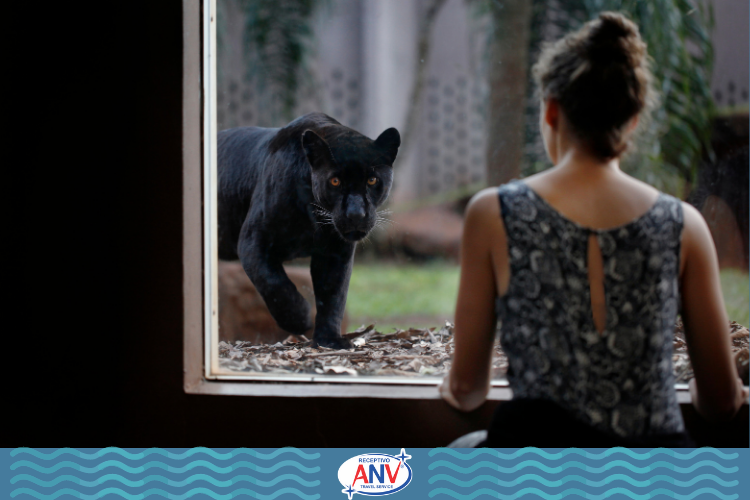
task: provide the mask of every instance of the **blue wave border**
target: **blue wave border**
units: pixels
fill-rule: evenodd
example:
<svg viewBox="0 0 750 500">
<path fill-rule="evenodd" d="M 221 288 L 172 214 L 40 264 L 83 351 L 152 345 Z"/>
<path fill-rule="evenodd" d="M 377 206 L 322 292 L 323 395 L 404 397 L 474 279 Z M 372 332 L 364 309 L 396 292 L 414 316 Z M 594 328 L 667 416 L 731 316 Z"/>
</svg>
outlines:
<svg viewBox="0 0 750 500">
<path fill-rule="evenodd" d="M 746 478 L 750 469 L 750 450 L 721 450 L 710 448 L 687 450 L 662 449 L 640 450 L 617 448 L 602 450 L 569 449 L 561 450 L 548 450 L 533 448 L 513 450 L 479 449 L 468 450 L 437 448 L 429 451 L 429 498 L 471 500 L 478 498 L 494 498 L 510 500 L 521 498 L 540 498 L 544 500 L 559 500 L 570 497 L 598 500 L 612 497 L 636 500 L 656 498 L 672 498 L 682 500 L 691 500 L 695 498 L 714 498 L 722 500 L 737 500 L 748 487 Z"/>
<path fill-rule="evenodd" d="M 44 449 L 19 448 L 0 450 L 0 497 L 20 500 L 113 499 L 209 499 L 251 498 L 267 500 L 298 500 L 347 499 L 337 478 L 338 467 L 347 459 L 365 453 L 398 453 L 394 448 L 306 449 L 289 448 L 269 449 L 128 449 L 114 448 L 92 449 Z M 550 500 L 621 498 L 635 500 L 656 498 L 740 500 L 750 484 L 750 449 L 723 449 L 703 448 L 691 450 L 657 449 L 479 449 L 415 448 L 406 450 L 412 457 L 408 463 L 413 472 L 413 479 L 404 490 L 393 493 L 393 500 L 416 498 L 469 500 L 491 498 L 514 500 L 524 498 Z"/>
</svg>

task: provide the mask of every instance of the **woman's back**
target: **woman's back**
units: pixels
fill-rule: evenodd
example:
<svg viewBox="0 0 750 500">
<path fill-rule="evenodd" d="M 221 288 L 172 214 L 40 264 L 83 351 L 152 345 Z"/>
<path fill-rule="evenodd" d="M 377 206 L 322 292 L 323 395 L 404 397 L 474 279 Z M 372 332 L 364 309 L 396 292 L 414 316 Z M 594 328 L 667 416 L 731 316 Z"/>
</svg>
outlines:
<svg viewBox="0 0 750 500">
<path fill-rule="evenodd" d="M 502 325 L 501 343 L 510 360 L 508 376 L 515 398 L 545 399 L 554 401 L 574 415 L 577 419 L 605 432 L 627 438 L 683 432 L 684 428 L 675 392 L 672 368 L 672 337 L 679 299 L 679 254 L 683 217 L 681 202 L 669 196 L 661 194 L 647 210 L 623 223 L 593 230 L 563 215 L 522 181 L 499 187 L 498 195 L 507 244 L 509 283 L 504 295 L 497 302 Z M 597 302 L 592 296 L 595 287 L 590 286 L 592 260 L 600 267 L 594 274 L 600 276 L 604 321 L 596 324 L 594 312 Z M 599 252 L 599 259 L 591 259 L 592 250 Z M 569 207 L 575 207 L 577 198 L 571 197 Z"/>
<path fill-rule="evenodd" d="M 587 159 L 571 153 L 557 162 L 556 167 L 524 179 L 524 182 L 551 206 L 565 217 L 576 222 L 580 225 L 596 229 L 605 229 L 619 226 L 628 223 L 646 212 L 654 203 L 659 195 L 659 191 L 651 186 L 625 174 L 612 162 L 608 165 L 595 164 L 587 165 Z"/>
<path fill-rule="evenodd" d="M 569 154 L 560 160 L 556 167 L 524 179 L 524 183 L 547 205 L 561 216 L 581 226 L 594 229 L 605 229 L 618 227 L 635 220 L 646 213 L 654 204 L 660 194 L 658 190 L 625 174 L 620 170 L 616 160 L 606 165 L 593 164 L 583 155 Z M 606 313 L 604 307 L 603 279 L 600 249 L 594 240 L 590 238 L 588 255 L 594 320 L 599 330 L 603 328 Z M 493 249 L 494 259 L 500 265 L 495 268 L 505 267 L 507 251 L 502 244 Z M 498 275 L 498 294 L 502 295 L 507 285 L 507 276 Z"/>
</svg>

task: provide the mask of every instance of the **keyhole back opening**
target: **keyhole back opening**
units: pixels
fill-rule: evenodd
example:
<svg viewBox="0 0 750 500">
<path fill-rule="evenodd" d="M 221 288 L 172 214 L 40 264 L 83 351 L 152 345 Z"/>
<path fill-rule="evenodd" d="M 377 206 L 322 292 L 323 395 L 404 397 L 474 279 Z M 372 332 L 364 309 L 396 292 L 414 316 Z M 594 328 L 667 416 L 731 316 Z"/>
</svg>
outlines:
<svg viewBox="0 0 750 500">
<path fill-rule="evenodd" d="M 594 325 L 599 334 L 604 334 L 606 327 L 607 315 L 606 298 L 604 284 L 604 277 L 603 260 L 597 236 L 593 231 L 589 236 L 588 241 L 588 249 L 587 264 L 590 294 L 591 308 Z"/>
</svg>

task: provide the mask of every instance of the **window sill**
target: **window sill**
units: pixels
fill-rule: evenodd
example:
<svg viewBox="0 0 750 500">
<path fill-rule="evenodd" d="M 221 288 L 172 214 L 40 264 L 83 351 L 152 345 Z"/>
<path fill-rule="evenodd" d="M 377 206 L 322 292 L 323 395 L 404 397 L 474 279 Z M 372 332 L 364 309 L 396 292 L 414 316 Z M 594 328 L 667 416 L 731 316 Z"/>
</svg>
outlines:
<svg viewBox="0 0 750 500">
<path fill-rule="evenodd" d="M 187 394 L 239 396 L 274 397 L 333 398 L 369 398 L 415 400 L 440 400 L 437 388 L 439 381 L 427 382 L 417 385 L 410 385 L 403 383 L 327 383 L 315 381 L 303 382 L 271 381 L 267 382 L 233 381 L 211 381 L 203 379 L 193 383 L 186 381 L 184 389 Z M 504 380 L 492 387 L 487 399 L 491 401 L 508 401 L 512 399 L 512 391 Z M 691 399 L 687 384 L 676 384 L 678 404 L 683 405 L 691 405 Z"/>
</svg>

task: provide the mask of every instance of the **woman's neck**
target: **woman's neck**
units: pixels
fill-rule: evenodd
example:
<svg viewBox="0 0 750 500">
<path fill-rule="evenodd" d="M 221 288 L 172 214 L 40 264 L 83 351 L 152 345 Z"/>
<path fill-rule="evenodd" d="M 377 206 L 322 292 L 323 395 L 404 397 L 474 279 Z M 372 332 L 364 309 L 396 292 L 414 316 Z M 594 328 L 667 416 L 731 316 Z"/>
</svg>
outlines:
<svg viewBox="0 0 750 500">
<path fill-rule="evenodd" d="M 562 112 L 560 112 L 553 126 L 546 127 L 547 133 L 545 139 L 551 147 L 547 149 L 550 159 L 557 169 L 572 173 L 594 172 L 599 173 L 619 171 L 619 157 L 603 161 L 591 152 L 590 148 L 578 137 Z"/>
<path fill-rule="evenodd" d="M 560 153 L 555 164 L 555 170 L 564 171 L 570 174 L 584 174 L 586 175 L 619 172 L 619 158 L 614 158 L 609 160 L 603 161 L 592 154 L 583 147 L 579 145 L 570 144 L 568 148 L 561 148 Z"/>
</svg>

